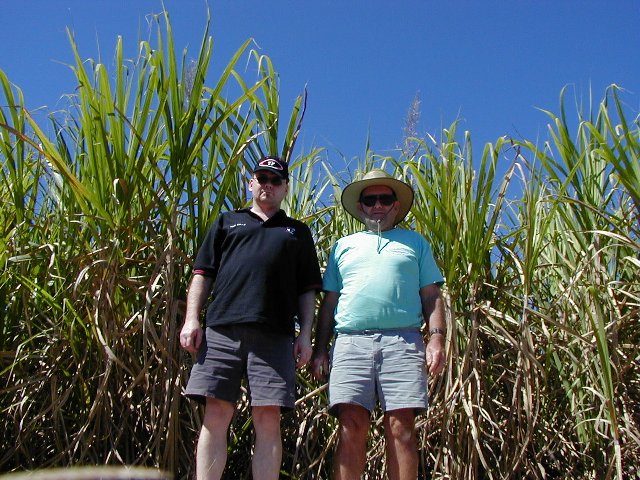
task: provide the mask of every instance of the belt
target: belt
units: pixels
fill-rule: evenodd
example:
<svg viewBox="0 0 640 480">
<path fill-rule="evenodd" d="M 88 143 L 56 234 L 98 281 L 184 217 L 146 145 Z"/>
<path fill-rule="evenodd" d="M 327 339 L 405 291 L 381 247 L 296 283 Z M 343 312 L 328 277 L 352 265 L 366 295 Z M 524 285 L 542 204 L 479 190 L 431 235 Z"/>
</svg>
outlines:
<svg viewBox="0 0 640 480">
<path fill-rule="evenodd" d="M 420 332 L 420 328 L 416 327 L 408 327 L 406 328 L 401 328 L 379 329 L 370 329 L 356 330 L 338 331 L 337 334 L 350 335 L 359 335 L 382 334 L 387 334 L 397 332 Z"/>
</svg>

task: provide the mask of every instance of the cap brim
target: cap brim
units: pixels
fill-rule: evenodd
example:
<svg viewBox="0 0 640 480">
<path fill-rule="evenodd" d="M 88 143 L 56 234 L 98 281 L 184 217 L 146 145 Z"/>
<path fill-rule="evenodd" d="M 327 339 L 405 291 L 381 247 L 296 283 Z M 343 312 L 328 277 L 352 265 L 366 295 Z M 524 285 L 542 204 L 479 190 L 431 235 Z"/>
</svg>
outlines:
<svg viewBox="0 0 640 480">
<path fill-rule="evenodd" d="M 261 171 L 269 172 L 274 174 L 278 176 L 283 179 L 287 179 L 288 177 L 283 171 L 265 167 L 258 167 L 252 171 L 255 173 Z"/>
</svg>

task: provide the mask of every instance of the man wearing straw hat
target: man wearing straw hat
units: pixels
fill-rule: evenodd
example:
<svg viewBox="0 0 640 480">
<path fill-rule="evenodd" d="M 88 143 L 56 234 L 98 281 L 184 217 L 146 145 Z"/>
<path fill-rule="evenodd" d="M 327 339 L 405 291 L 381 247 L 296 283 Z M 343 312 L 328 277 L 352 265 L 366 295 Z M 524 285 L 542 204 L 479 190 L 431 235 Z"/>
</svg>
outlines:
<svg viewBox="0 0 640 480">
<path fill-rule="evenodd" d="M 427 376 L 441 373 L 445 362 L 445 319 L 440 287 L 444 279 L 433 258 L 430 246 L 421 234 L 397 227 L 410 210 L 414 195 L 411 186 L 390 176 L 382 170 L 375 169 L 345 187 L 342 196 L 342 204 L 346 211 L 365 225 L 366 230 L 340 239 L 332 248 L 323 280 L 324 297 L 320 307 L 312 365 L 314 375 L 321 379 L 329 369 L 329 344 L 335 329 L 336 337 L 331 354 L 331 369 L 329 379 L 329 412 L 339 418 L 339 439 L 334 458 L 333 473 L 335 480 L 360 479 L 365 467 L 367 437 L 371 413 L 379 401 L 383 412 L 387 458 L 387 477 L 392 480 L 417 478 L 418 459 L 415 429 L 415 414 L 427 408 Z M 429 337 L 425 344 L 421 329 L 424 323 Z"/>
<path fill-rule="evenodd" d="M 188 293 L 186 317 L 180 335 L 181 346 L 188 351 L 198 354 L 186 388 L 186 396 L 206 405 L 196 453 L 196 479 L 201 480 L 221 479 L 227 458 L 227 436 L 241 389 L 241 379 L 246 378 L 249 389 L 255 441 L 252 463 L 253 478 L 278 480 L 282 458 L 282 447 L 280 425 L 280 412 L 293 409 L 295 404 L 295 369 L 307 364 L 312 354 L 311 331 L 315 307 L 315 296 L 321 285 L 321 276 L 314 244 L 309 228 L 301 222 L 287 216 L 280 206 L 288 190 L 288 164 L 277 157 L 264 157 L 256 164 L 249 185 L 253 198 L 252 207 L 222 213 L 211 228 L 198 252 Z M 200 321 L 200 313 L 212 290 L 213 298 L 207 310 L 205 334 Z M 301 328 L 294 341 L 296 319 Z"/>
</svg>

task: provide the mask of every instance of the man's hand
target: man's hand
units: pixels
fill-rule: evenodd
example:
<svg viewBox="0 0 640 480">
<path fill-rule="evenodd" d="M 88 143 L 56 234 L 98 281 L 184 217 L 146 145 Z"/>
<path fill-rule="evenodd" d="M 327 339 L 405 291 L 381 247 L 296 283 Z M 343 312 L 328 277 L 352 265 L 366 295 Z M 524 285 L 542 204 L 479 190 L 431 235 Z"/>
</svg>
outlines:
<svg viewBox="0 0 640 480">
<path fill-rule="evenodd" d="M 185 321 L 180 333 L 180 343 L 182 348 L 192 353 L 197 353 L 203 338 L 203 330 L 199 321 Z"/>
<path fill-rule="evenodd" d="M 310 338 L 306 335 L 301 334 L 294 340 L 294 345 L 293 354 L 296 361 L 296 368 L 300 369 L 306 365 L 309 361 L 311 357 L 312 353 L 312 348 Z"/>
<path fill-rule="evenodd" d="M 426 365 L 431 376 L 439 375 L 444 369 L 446 357 L 445 354 L 445 337 L 441 334 L 435 334 L 437 335 L 432 335 L 426 347 Z"/>
<path fill-rule="evenodd" d="M 324 380 L 329 372 L 329 355 L 325 349 L 321 349 L 314 352 L 311 359 L 311 368 L 313 376 L 318 380 Z"/>
</svg>

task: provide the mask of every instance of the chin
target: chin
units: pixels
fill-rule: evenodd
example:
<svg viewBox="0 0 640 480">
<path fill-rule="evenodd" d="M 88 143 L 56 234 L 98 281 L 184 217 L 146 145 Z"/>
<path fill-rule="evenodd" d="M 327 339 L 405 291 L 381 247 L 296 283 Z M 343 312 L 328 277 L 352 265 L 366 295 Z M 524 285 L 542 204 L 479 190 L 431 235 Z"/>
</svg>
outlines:
<svg viewBox="0 0 640 480">
<path fill-rule="evenodd" d="M 381 219 L 379 223 L 377 219 L 365 218 L 363 221 L 368 229 L 372 231 L 378 231 L 378 227 L 381 231 L 385 231 L 391 229 L 394 225 L 391 223 L 384 220 L 386 219 Z"/>
</svg>

